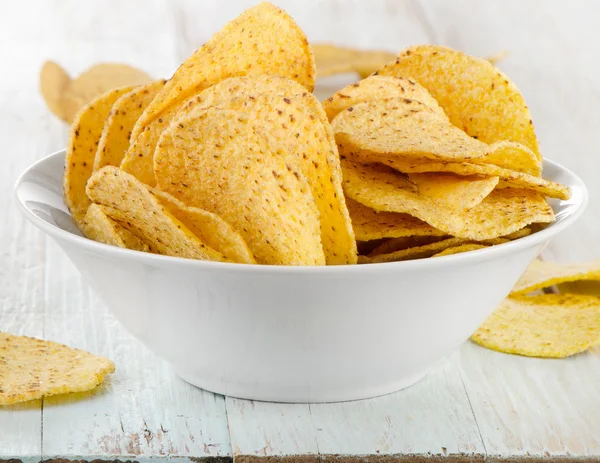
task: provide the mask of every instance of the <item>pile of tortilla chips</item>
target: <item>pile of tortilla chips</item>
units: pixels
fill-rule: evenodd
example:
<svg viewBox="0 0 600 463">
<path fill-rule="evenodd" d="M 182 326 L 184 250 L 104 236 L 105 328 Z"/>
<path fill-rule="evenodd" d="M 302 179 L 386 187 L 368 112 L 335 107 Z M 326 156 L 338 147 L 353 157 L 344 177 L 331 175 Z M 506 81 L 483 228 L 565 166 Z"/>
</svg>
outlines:
<svg viewBox="0 0 600 463">
<path fill-rule="evenodd" d="M 545 293 L 539 294 L 539 290 L 549 290 L 553 285 L 584 281 L 593 281 L 600 282 L 600 260 L 574 264 L 561 264 L 535 260 L 522 276 L 510 295 L 495 313 L 472 335 L 471 339 L 479 345 L 502 352 L 537 357 L 562 358 L 579 353 L 600 344 L 600 296 L 583 293 Z"/>
<path fill-rule="evenodd" d="M 269 3 L 262 3 L 233 20 L 186 60 L 169 80 L 117 87 L 97 97 L 75 116 L 68 145 L 64 183 L 66 204 L 86 237 L 116 246 L 179 257 L 227 262 L 281 265 L 323 265 L 385 262 L 451 254 L 481 249 L 531 234 L 531 225 L 549 223 L 555 219 L 545 197 L 568 199 L 568 188 L 541 178 L 541 158 L 527 107 L 515 85 L 488 62 L 443 47 L 425 46 L 408 49 L 369 77 L 342 90 L 321 104 L 312 93 L 315 80 L 315 58 L 304 34 L 286 13 Z M 323 46 L 316 49 L 317 58 L 336 52 Z"/>
</svg>

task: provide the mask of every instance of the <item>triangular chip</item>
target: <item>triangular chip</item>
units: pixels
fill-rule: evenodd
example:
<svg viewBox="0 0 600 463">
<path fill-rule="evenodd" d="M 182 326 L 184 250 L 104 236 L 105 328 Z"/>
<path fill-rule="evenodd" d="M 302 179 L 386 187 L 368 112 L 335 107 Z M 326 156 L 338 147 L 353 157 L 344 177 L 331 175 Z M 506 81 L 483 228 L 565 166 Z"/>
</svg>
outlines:
<svg viewBox="0 0 600 463">
<path fill-rule="evenodd" d="M 46 396 L 91 390 L 101 383 L 106 375 L 114 372 L 114 363 L 106 358 L 100 357 L 78 349 L 74 349 L 58 343 L 0 332 L 0 405 L 7 405 L 41 398 Z"/>
<path fill-rule="evenodd" d="M 352 222 L 357 241 L 368 241 L 386 238 L 396 238 L 418 236 L 442 236 L 444 233 L 432 227 L 428 224 L 410 215 L 390 212 L 378 212 L 347 197 L 346 201 Z"/>
<path fill-rule="evenodd" d="M 128 249 L 149 252 L 149 246 L 132 233 L 108 217 L 103 206 L 98 204 L 92 203 L 88 209 L 84 218 L 84 224 L 83 231 L 86 236 L 92 240 Z"/>
<path fill-rule="evenodd" d="M 372 76 L 350 85 L 342 89 L 332 96 L 323 101 L 323 106 L 330 121 L 338 114 L 349 107 L 363 102 L 379 100 L 395 97 L 399 97 L 406 98 L 418 101 L 429 107 L 442 117 L 447 120 L 447 116 L 434 98 L 420 85 L 411 79 L 400 78 L 389 76 Z"/>
<path fill-rule="evenodd" d="M 344 173 L 344 190 L 347 196 L 378 211 L 407 213 L 424 221 L 445 233 L 457 237 L 479 241 L 504 236 L 519 230 L 532 223 L 548 223 L 554 220 L 553 211 L 542 196 L 529 190 L 509 189 L 494 190 L 478 205 L 470 209 L 452 209 L 439 202 L 414 192 L 414 186 L 407 179 L 389 172 L 378 171 L 373 167 L 342 161 L 342 166 Z"/>
<path fill-rule="evenodd" d="M 391 98 L 356 104 L 339 113 L 332 122 L 337 142 L 340 146 L 340 153 L 345 154 L 361 150 L 387 156 L 393 155 L 404 158 L 426 158 L 438 161 L 469 162 L 480 164 L 492 164 L 509 169 L 534 175 L 539 175 L 541 171 L 541 163 L 532 151 L 526 147 L 513 142 L 499 141 L 489 145 L 469 136 L 459 129 L 455 127 L 429 107 L 415 100 L 400 98 Z"/>
<path fill-rule="evenodd" d="M 492 143 L 504 140 L 516 142 L 528 147 L 541 161 L 538 143 L 532 122 L 531 115 L 522 95 L 514 83 L 502 72 L 485 59 L 477 58 L 443 46 L 423 45 L 408 48 L 399 54 L 398 58 L 377 71 L 377 75 L 404 77 L 411 77 L 428 90 L 444 109 L 453 125 L 465 131 L 468 135 L 486 143 Z"/>
<path fill-rule="evenodd" d="M 532 190 L 549 197 L 565 200 L 570 199 L 571 193 L 567 186 L 538 177 L 507 169 L 491 164 L 476 164 L 468 162 L 434 161 L 430 159 L 404 158 L 397 156 L 375 154 L 360 150 L 344 153 L 350 159 L 364 164 L 377 163 L 382 163 L 399 171 L 405 173 L 447 172 L 465 176 L 475 175 L 486 176 L 495 176 L 501 178 L 497 188 L 518 188 Z"/>
<path fill-rule="evenodd" d="M 89 199 L 85 193 L 86 183 L 92 173 L 95 156 L 104 125 L 116 100 L 122 95 L 131 91 L 133 87 L 129 86 L 112 90 L 102 95 L 83 108 L 77 115 L 71 127 L 66 152 L 64 179 L 64 189 L 65 201 L 77 225 L 81 228 L 85 214 L 90 203 Z"/>
<path fill-rule="evenodd" d="M 203 242 L 182 223 L 173 216 L 148 189 L 147 187 L 132 176 L 113 166 L 107 166 L 95 172 L 90 179 L 87 186 L 87 193 L 94 202 L 101 204 L 106 215 L 112 219 L 148 244 L 151 252 L 173 256 L 194 259 L 220 261 L 227 261 L 227 258 Z"/>
<path fill-rule="evenodd" d="M 105 123 L 95 156 L 94 165 L 93 169 L 96 170 L 108 165 L 113 166 L 119 166 L 129 147 L 131 132 L 136 122 L 146 107 L 164 84 L 165 80 L 160 80 L 137 87 L 130 92 L 123 95 L 115 102 Z"/>
<path fill-rule="evenodd" d="M 179 104 L 192 95 L 229 77 L 256 74 L 271 74 L 290 77 L 306 87 L 310 91 L 314 89 L 315 75 L 314 57 L 304 33 L 287 13 L 268 2 L 264 2 L 247 10 L 237 18 L 231 21 L 183 63 L 145 111 L 134 129 L 133 136 L 137 137 L 148 123 L 157 118 L 170 106 Z"/>
<path fill-rule="evenodd" d="M 537 296 L 518 296 L 506 298 L 498 310 L 492 314 L 472 336 L 472 340 L 481 346 L 501 352 L 536 357 L 563 358 L 586 350 L 600 343 L 600 298 L 588 295 L 562 294 L 546 294 Z"/>
<path fill-rule="evenodd" d="M 289 78 L 269 75 L 253 75 L 228 78 L 208 88 L 179 104 L 172 106 L 158 118 L 149 123 L 131 145 L 121 165 L 122 169 L 133 175 L 141 181 L 151 186 L 156 184 L 154 169 L 154 152 L 161 134 L 171 123 L 173 119 L 189 116 L 196 109 L 202 110 L 206 107 L 230 100 L 243 95 L 251 96 L 266 93 L 290 96 L 308 93 L 307 89 L 297 82 Z"/>
<path fill-rule="evenodd" d="M 420 174 L 409 174 L 407 179 L 417 187 L 419 195 L 430 198 L 451 208 L 473 208 L 482 202 L 484 198 L 492 192 L 498 183 L 498 177 L 459 176 L 447 173 L 424 173 Z"/>
<path fill-rule="evenodd" d="M 534 260 L 527 269 L 513 289 L 511 294 L 525 294 L 540 289 L 545 288 L 562 283 L 586 280 L 600 280 L 600 259 L 580 263 L 562 264 L 553 262 Z"/>
<path fill-rule="evenodd" d="M 204 242 L 233 262 L 242 263 L 256 263 L 251 251 L 241 235 L 234 230 L 230 225 L 217 215 L 199 208 L 187 206 L 183 203 L 167 193 L 158 190 L 154 190 L 154 194 L 158 199 L 170 212 Z"/>
<path fill-rule="evenodd" d="M 248 113 L 215 108 L 210 108 L 191 117 L 181 119 L 162 134 L 155 156 L 155 161 L 158 186 L 190 206 L 199 207 L 219 215 L 241 234 L 251 249 L 258 263 L 281 265 L 321 265 L 325 263 L 320 234 L 319 213 L 305 176 L 298 167 L 297 159 L 271 137 L 261 132 L 261 120 L 248 120 Z"/>
</svg>

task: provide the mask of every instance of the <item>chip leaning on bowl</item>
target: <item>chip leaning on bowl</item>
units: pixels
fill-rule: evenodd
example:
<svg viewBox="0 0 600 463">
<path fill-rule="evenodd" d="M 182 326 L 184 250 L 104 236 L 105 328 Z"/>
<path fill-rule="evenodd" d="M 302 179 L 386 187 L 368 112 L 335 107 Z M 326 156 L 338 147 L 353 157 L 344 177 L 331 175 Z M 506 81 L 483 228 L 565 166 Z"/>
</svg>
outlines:
<svg viewBox="0 0 600 463">
<path fill-rule="evenodd" d="M 71 128 L 65 172 L 65 198 L 74 219 L 86 236 L 111 244 L 173 256 L 229 262 L 281 265 L 335 265 L 385 262 L 473 251 L 519 238 L 530 225 L 551 223 L 555 217 L 545 198 L 569 199 L 568 188 L 542 178 L 540 152 L 528 109 L 516 86 L 489 62 L 440 46 L 411 47 L 370 76 L 341 90 L 320 104 L 311 93 L 314 86 L 315 60 L 305 35 L 285 12 L 265 2 L 235 18 L 184 62 L 168 81 L 115 89 L 96 98 L 79 112 Z M 114 117 L 121 114 L 130 132 L 124 136 Z M 193 208 L 196 220 L 181 208 Z M 357 248 L 371 250 L 359 257 Z M 235 54 L 230 51 L 240 43 L 244 44 Z M 86 212 L 94 204 L 94 218 Z"/>
</svg>

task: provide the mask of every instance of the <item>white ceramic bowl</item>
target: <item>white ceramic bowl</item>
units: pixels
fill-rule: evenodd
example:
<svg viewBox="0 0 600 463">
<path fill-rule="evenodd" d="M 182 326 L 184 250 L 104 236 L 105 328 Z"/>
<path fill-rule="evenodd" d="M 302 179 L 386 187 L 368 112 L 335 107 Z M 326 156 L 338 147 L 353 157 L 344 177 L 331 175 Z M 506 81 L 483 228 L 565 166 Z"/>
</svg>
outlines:
<svg viewBox="0 0 600 463">
<path fill-rule="evenodd" d="M 126 250 L 94 242 L 80 236 L 62 200 L 63 150 L 40 161 L 28 169 L 16 183 L 17 201 L 28 219 L 58 242 L 88 282 L 103 298 L 121 323 L 159 356 L 170 362 L 178 375 L 192 384 L 218 393 L 259 400 L 294 402 L 324 402 L 367 398 L 399 390 L 423 378 L 429 366 L 463 343 L 509 292 L 524 270 L 553 236 L 574 222 L 583 210 L 588 197 L 585 186 L 571 171 L 545 160 L 545 177 L 569 185 L 573 193 L 570 201 L 553 201 L 557 222 L 533 235 L 491 248 L 439 258 L 357 266 L 312 267 L 288 267 L 230 264 L 190 260 Z"/>
</svg>

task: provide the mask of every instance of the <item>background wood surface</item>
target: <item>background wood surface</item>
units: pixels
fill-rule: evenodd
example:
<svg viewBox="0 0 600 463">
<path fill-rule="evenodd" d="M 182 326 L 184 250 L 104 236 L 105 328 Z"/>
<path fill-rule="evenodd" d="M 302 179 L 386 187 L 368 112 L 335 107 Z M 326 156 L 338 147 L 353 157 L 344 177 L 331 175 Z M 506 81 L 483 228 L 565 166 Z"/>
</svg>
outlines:
<svg viewBox="0 0 600 463">
<path fill-rule="evenodd" d="M 261 403 L 222 397 L 194 388 L 174 376 L 170 368 L 124 331 L 84 282 L 57 246 L 24 220 L 14 204 L 11 190 L 18 175 L 31 163 L 65 146 L 67 127 L 48 112 L 38 92 L 38 73 L 43 60 L 54 59 L 75 75 L 96 62 L 117 61 L 135 65 L 158 77 L 169 77 L 177 65 L 232 17 L 257 2 L 236 0 L 227 2 L 191 0 L 28 1 L 4 2 L 0 22 L 0 140 L 2 144 L 0 184 L 0 330 L 47 338 L 108 356 L 117 363 L 117 372 L 97 391 L 0 408 L 0 461 L 14 459 L 30 462 L 57 458 L 74 459 L 195 460 L 199 458 L 239 458 L 341 455 L 351 461 L 356 456 L 391 456 L 416 459 L 459 456 L 474 460 L 548 457 L 584 460 L 600 460 L 600 348 L 566 360 L 541 360 L 498 354 L 468 343 L 436 366 L 424 380 L 405 391 L 372 400 L 338 404 L 292 405 Z M 600 127 L 600 7 L 597 1 L 487 0 L 387 0 L 275 1 L 291 13 L 313 42 L 328 41 L 343 45 L 397 50 L 415 43 L 439 43 L 484 57 L 505 50 L 510 54 L 498 64 L 522 90 L 531 109 L 544 156 L 568 166 L 583 178 L 590 190 L 590 206 L 579 222 L 554 240 L 544 257 L 572 262 L 600 257 L 600 145 L 597 140 Z M 321 81 L 319 95 L 324 96 L 356 78 L 348 76 Z"/>
</svg>

